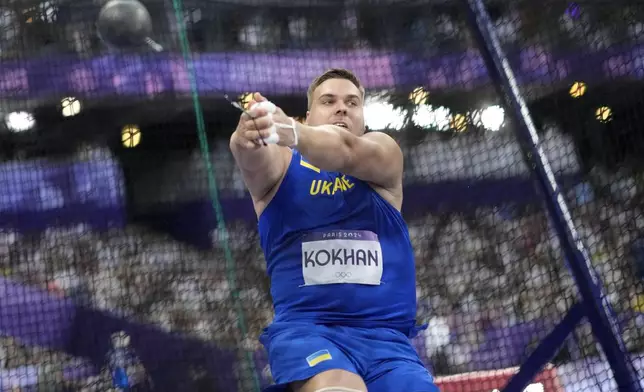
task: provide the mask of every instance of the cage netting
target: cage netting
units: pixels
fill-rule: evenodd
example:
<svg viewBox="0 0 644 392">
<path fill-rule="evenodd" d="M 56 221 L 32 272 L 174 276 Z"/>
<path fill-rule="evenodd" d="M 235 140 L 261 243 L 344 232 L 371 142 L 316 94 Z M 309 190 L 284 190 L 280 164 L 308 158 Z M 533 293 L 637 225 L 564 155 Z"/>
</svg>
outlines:
<svg viewBox="0 0 644 392">
<path fill-rule="evenodd" d="M 153 39 L 164 48 L 159 53 L 144 45 L 119 50 L 107 47 L 96 35 L 96 18 L 105 1 L 5 0 L 0 2 L 0 265 L 0 385 L 1 391 L 257 391 L 273 379 L 258 337 L 273 315 L 264 258 L 259 243 L 254 212 L 227 142 L 240 114 L 223 98 L 223 93 L 244 103 L 257 90 L 302 122 L 306 113 L 306 88 L 317 75 L 334 66 L 353 70 L 366 86 L 365 117 L 370 130 L 388 132 L 401 144 L 405 158 L 403 214 L 408 224 L 416 255 L 418 319 L 430 326 L 413 343 L 443 392 L 499 390 L 578 299 L 577 288 L 528 167 L 501 98 L 487 72 L 480 49 L 466 21 L 462 1 L 355 1 L 341 6 L 322 0 L 143 1 L 153 18 Z M 633 1 L 489 1 L 488 9 L 539 132 L 539 137 L 616 316 L 631 359 L 644 379 L 644 174 L 642 125 L 644 61 L 644 5 Z M 526 391 L 616 391 L 612 373 L 587 323 L 581 324 Z M 116 368 L 126 369 L 130 387 L 121 386 Z"/>
</svg>

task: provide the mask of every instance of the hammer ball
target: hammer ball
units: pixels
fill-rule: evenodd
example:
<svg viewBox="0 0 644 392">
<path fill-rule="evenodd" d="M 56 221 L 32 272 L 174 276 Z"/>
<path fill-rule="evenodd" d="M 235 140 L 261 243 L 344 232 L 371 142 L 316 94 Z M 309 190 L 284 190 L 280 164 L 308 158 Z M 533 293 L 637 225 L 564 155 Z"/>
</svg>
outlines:
<svg viewBox="0 0 644 392">
<path fill-rule="evenodd" d="M 111 0 L 102 7 L 98 17 L 97 26 L 99 37 L 110 46 L 120 48 L 136 46 L 144 44 L 146 39 L 152 34 L 152 22 L 151 17 L 146 7 L 140 2 L 136 0 Z"/>
</svg>

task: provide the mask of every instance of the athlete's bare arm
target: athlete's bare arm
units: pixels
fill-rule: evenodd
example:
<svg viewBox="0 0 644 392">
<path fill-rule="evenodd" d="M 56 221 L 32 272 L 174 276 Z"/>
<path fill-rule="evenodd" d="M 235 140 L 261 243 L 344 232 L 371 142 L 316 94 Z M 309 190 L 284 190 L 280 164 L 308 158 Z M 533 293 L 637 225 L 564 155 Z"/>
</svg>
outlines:
<svg viewBox="0 0 644 392">
<path fill-rule="evenodd" d="M 313 165 L 323 170 L 341 172 L 388 190 L 395 191 L 400 189 L 402 181 L 403 165 L 403 155 L 399 146 L 389 135 L 379 132 L 373 132 L 357 136 L 339 126 L 325 125 L 313 127 L 299 124 L 298 129 L 298 149 L 305 158 Z"/>
<path fill-rule="evenodd" d="M 237 127 L 230 139 L 230 148 L 236 162 L 242 173 L 244 181 L 250 193 L 258 213 L 262 213 L 258 205 L 281 180 L 287 168 L 290 156 L 290 152 L 288 148 L 277 145 L 263 145 L 258 142 L 258 132 L 247 125 L 254 122 L 247 114 L 242 114 Z M 265 99 L 257 93 L 254 98 L 258 101 Z M 258 112 L 258 117 L 266 114 L 262 112 Z"/>
<path fill-rule="evenodd" d="M 355 135 L 339 126 L 331 125 L 311 126 L 297 123 L 297 129 L 298 139 L 297 148 L 308 162 L 326 171 L 335 171 L 350 175 L 372 184 L 380 194 L 396 208 L 400 209 L 402 202 L 403 153 L 397 143 L 389 136 L 383 133 L 377 132 L 368 133 L 361 136 Z M 290 124 L 290 118 L 278 107 L 272 118 L 260 116 L 252 123 L 247 124 L 248 128 L 253 130 L 247 137 L 257 139 L 261 137 L 265 138 L 269 136 L 269 129 L 275 123 Z M 295 136 L 292 129 L 284 128 L 277 128 L 280 139 L 279 145 L 292 146 L 295 142 Z"/>
</svg>

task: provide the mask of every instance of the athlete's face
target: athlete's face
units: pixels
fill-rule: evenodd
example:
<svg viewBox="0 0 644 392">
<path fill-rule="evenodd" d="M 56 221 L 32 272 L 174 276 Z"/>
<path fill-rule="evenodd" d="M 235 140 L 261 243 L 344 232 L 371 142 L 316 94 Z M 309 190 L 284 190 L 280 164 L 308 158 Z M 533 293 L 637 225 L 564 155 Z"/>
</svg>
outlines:
<svg viewBox="0 0 644 392">
<path fill-rule="evenodd" d="M 307 113 L 307 124 L 313 126 L 329 124 L 333 124 L 345 126 L 352 133 L 359 136 L 364 134 L 364 115 L 362 94 L 359 88 L 354 85 L 351 81 L 344 79 L 329 79 L 324 82 L 314 90 L 312 98 L 311 108 Z"/>
</svg>

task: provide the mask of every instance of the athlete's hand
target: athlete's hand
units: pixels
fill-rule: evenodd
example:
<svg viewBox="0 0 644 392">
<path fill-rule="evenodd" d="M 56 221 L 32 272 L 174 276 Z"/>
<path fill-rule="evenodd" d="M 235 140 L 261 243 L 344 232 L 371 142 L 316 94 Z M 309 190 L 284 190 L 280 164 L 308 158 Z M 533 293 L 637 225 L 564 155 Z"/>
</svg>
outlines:
<svg viewBox="0 0 644 392">
<path fill-rule="evenodd" d="M 257 131 L 250 131 L 246 125 L 251 119 L 250 115 L 245 112 L 240 115 L 240 118 L 238 124 L 232 136 L 234 140 L 235 144 L 247 149 L 259 149 L 262 145 L 260 139 L 262 133 L 258 134 Z M 254 93 L 251 101 L 248 107 L 250 107 L 258 102 L 266 101 L 267 100 L 258 93 Z"/>
<path fill-rule="evenodd" d="M 285 114 L 282 109 L 271 103 L 259 93 L 255 93 L 252 100 L 249 104 L 249 108 L 248 112 L 250 116 L 246 114 L 242 115 L 243 123 L 241 124 L 244 131 L 244 139 L 248 140 L 257 145 L 263 144 L 261 138 L 268 143 L 290 147 L 296 145 L 296 136 L 295 131 L 296 122 L 290 117 Z"/>
</svg>

